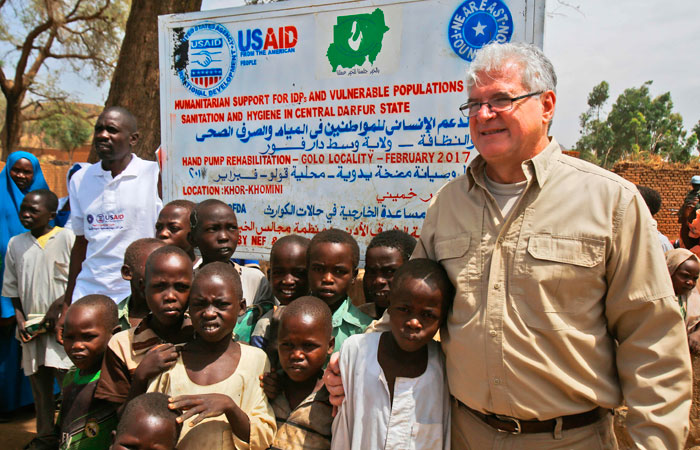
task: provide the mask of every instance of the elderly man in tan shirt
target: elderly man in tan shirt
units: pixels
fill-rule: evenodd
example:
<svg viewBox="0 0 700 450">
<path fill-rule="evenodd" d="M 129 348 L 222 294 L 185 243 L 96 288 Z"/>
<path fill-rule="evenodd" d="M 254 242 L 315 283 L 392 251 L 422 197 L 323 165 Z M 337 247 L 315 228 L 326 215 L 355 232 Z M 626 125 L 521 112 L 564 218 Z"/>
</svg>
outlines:
<svg viewBox="0 0 700 450">
<path fill-rule="evenodd" d="M 667 449 L 682 448 L 687 434 L 691 392 L 691 369 L 684 327 L 649 212 L 634 185 L 601 168 L 563 154 L 557 142 L 547 134 L 554 113 L 556 76 L 551 63 L 538 48 L 525 44 L 492 44 L 480 50 L 467 73 L 468 102 L 459 108 L 470 118 L 470 135 L 479 153 L 465 175 L 442 186 L 429 207 L 414 256 L 439 260 L 458 289 L 442 340 L 452 401 L 452 449 L 525 448 L 616 448 L 610 410 L 624 402 L 629 408 L 627 423 L 631 436 L 640 448 Z M 335 402 L 342 401 L 342 388 L 332 362 L 325 379 Z M 386 315 L 375 328 L 383 330 Z"/>
</svg>

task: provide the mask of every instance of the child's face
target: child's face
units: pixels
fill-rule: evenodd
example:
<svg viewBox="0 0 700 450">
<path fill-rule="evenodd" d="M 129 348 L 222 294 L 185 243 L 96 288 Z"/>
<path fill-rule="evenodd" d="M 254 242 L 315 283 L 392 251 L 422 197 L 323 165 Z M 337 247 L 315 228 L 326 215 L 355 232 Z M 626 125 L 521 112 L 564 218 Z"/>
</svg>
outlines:
<svg viewBox="0 0 700 450">
<path fill-rule="evenodd" d="M 284 318 L 280 324 L 278 335 L 278 353 L 281 366 L 290 379 L 296 382 L 305 381 L 314 376 L 318 376 L 328 357 L 333 352 L 333 338 L 318 321 L 308 315 L 302 315 Z"/>
<path fill-rule="evenodd" d="M 675 295 L 681 295 L 688 294 L 696 285 L 698 278 L 700 275 L 700 266 L 693 258 L 687 260 L 679 266 L 671 277 Z"/>
<path fill-rule="evenodd" d="M 190 299 L 190 315 L 195 332 L 203 339 L 208 342 L 217 342 L 225 338 L 230 339 L 238 317 L 243 301 L 240 295 L 236 294 L 233 284 L 228 280 L 218 275 L 213 275 L 209 277 L 199 277 L 192 288 Z"/>
<path fill-rule="evenodd" d="M 293 300 L 307 294 L 308 292 L 308 284 L 307 257 L 305 248 L 299 244 L 290 243 L 275 248 L 271 255 L 269 277 L 273 293 L 283 306 L 288 304 Z"/>
<path fill-rule="evenodd" d="M 129 281 L 132 293 L 138 292 L 141 286 L 143 286 L 145 281 L 145 267 L 148 256 L 160 246 L 153 245 L 145 249 L 139 256 L 134 267 L 127 266 L 126 263 L 122 268 L 122 278 Z"/>
<path fill-rule="evenodd" d="M 349 245 L 341 243 L 322 242 L 312 245 L 309 249 L 309 285 L 312 295 L 318 297 L 331 306 L 346 298 L 348 290 L 354 281 L 358 270 L 352 266 L 352 250 Z"/>
<path fill-rule="evenodd" d="M 154 320 L 165 326 L 172 326 L 180 324 L 186 310 L 193 276 L 192 265 L 191 261 L 186 256 L 175 254 L 162 254 L 153 260 L 148 275 L 145 280 L 145 297 L 149 308 L 153 315 Z"/>
<path fill-rule="evenodd" d="M 235 252 L 238 243 L 239 231 L 235 214 L 230 207 L 222 205 L 214 205 L 204 209 L 200 213 L 197 228 L 191 231 L 192 241 L 193 245 L 199 248 L 203 259 L 205 263 L 216 261 L 227 262 Z"/>
<path fill-rule="evenodd" d="M 177 428 L 175 423 L 160 417 L 149 416 L 143 410 L 135 410 L 129 420 L 127 428 L 115 436 L 114 441 L 110 449 L 113 450 L 170 450 L 175 449 L 178 437 Z"/>
<path fill-rule="evenodd" d="M 443 317 L 443 301 L 444 293 L 439 289 L 434 289 L 424 282 L 415 278 L 405 277 L 391 290 L 389 307 L 391 331 L 394 338 L 401 349 L 408 352 L 417 351 L 427 344 L 439 330 Z"/>
<path fill-rule="evenodd" d="M 24 198 L 20 206 L 19 215 L 21 224 L 28 230 L 44 230 L 48 225 L 49 221 L 55 217 L 55 212 L 48 209 L 45 204 L 44 199 L 42 196 L 29 193 Z"/>
<path fill-rule="evenodd" d="M 387 308 L 389 304 L 390 283 L 396 270 L 404 263 L 402 254 L 398 249 L 390 247 L 374 247 L 366 251 L 366 257 L 365 272 L 363 280 L 363 287 L 366 301 L 375 303 L 382 308 Z"/>
<path fill-rule="evenodd" d="M 188 239 L 188 234 L 190 230 L 189 211 L 185 208 L 178 206 L 166 206 L 161 211 L 155 226 L 156 238 L 161 240 L 170 245 L 174 245 L 188 252 L 193 248 Z"/>
<path fill-rule="evenodd" d="M 79 305 L 68 309 L 66 316 L 63 335 L 65 351 L 75 366 L 82 371 L 92 373 L 100 369 L 105 351 L 113 330 L 108 330 L 104 325 L 106 321 L 100 308 Z"/>
</svg>

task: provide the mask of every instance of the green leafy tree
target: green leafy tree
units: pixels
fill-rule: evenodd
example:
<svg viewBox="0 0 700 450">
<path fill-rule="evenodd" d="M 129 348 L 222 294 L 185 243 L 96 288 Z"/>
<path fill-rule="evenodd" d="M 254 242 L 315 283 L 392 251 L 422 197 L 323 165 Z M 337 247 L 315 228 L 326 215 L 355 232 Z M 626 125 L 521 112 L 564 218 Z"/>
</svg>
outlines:
<svg viewBox="0 0 700 450">
<path fill-rule="evenodd" d="M 65 151 L 69 153 L 69 162 L 73 164 L 73 153 L 75 149 L 89 142 L 93 131 L 92 122 L 95 120 L 87 114 L 77 110 L 74 110 L 67 114 L 58 113 L 49 115 L 45 118 L 37 121 L 33 128 L 41 133 L 43 141 L 48 145 Z"/>
<path fill-rule="evenodd" d="M 673 112 L 673 104 L 669 91 L 653 98 L 650 93 L 651 80 L 638 87 L 626 89 L 617 99 L 606 118 L 602 118 L 602 109 L 608 98 L 609 84 L 604 81 L 593 88 L 588 98 L 589 109 L 580 116 L 581 136 L 576 146 L 582 157 L 609 169 L 617 160 L 642 153 L 657 155 L 666 160 L 674 162 L 689 162 L 698 140 L 696 132 L 687 133 L 684 129 L 682 115 Z"/>
<path fill-rule="evenodd" d="M 609 97 L 609 85 L 606 81 L 602 81 L 599 85 L 595 86 L 589 95 L 587 102 L 589 109 L 579 116 L 582 136 L 577 144 L 577 148 L 582 158 L 588 160 L 597 164 L 601 164 L 601 157 L 605 158 L 609 154 L 613 140 L 612 132 L 604 121 L 600 119 L 603 108 Z"/>
<path fill-rule="evenodd" d="M 3 62 L 0 66 L 0 89 L 5 100 L 4 117 L 0 138 L 3 160 L 18 146 L 24 120 L 47 118 L 45 112 L 33 117 L 29 112 L 43 110 L 38 106 L 48 103 L 54 106 L 43 111 L 65 111 L 65 104 L 70 100 L 66 93 L 54 88 L 60 72 L 69 69 L 98 83 L 109 80 L 116 63 L 129 4 L 129 0 L 0 0 L 0 50 Z"/>
</svg>

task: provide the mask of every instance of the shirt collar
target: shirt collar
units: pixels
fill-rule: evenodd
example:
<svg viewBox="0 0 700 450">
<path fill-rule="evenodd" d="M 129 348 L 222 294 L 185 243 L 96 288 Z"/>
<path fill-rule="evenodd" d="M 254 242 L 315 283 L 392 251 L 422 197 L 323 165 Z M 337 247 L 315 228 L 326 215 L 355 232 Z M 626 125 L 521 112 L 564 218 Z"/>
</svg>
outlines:
<svg viewBox="0 0 700 450">
<path fill-rule="evenodd" d="M 119 319 L 126 318 L 128 321 L 129 309 L 129 302 L 131 298 L 131 294 L 123 300 L 118 304 L 118 317 Z"/>
<path fill-rule="evenodd" d="M 522 163 L 524 171 L 529 180 L 534 176 L 541 189 L 546 182 L 555 164 L 560 158 L 562 153 L 559 144 L 554 138 L 550 138 L 550 143 L 541 152 L 531 159 L 527 160 Z"/>
<path fill-rule="evenodd" d="M 120 173 L 116 177 L 112 178 L 111 171 L 102 168 L 101 162 L 95 163 L 99 168 L 99 175 L 106 179 L 111 180 L 128 177 L 130 178 L 138 176 L 137 160 L 141 159 L 135 154 L 133 152 L 131 155 L 132 157 L 125 169 Z"/>
<path fill-rule="evenodd" d="M 333 313 L 332 318 L 332 325 L 334 329 L 340 326 L 345 318 L 349 308 L 349 297 L 346 297 L 342 302 L 339 308 Z"/>
<path fill-rule="evenodd" d="M 559 145 L 555 138 L 552 137 L 549 144 L 539 153 L 533 158 L 523 161 L 521 165 L 528 181 L 534 177 L 541 189 L 544 185 L 553 167 L 553 163 L 557 161 L 562 153 Z M 484 176 L 486 167 L 486 163 L 482 156 L 478 155 L 472 162 L 467 169 L 468 190 L 471 190 L 475 184 L 486 190 Z"/>
<path fill-rule="evenodd" d="M 341 326 L 342 322 L 346 322 L 356 327 L 360 327 L 364 330 L 367 326 L 367 323 L 363 323 L 362 316 L 367 316 L 360 312 L 352 303 L 349 297 L 346 297 L 342 304 L 335 312 L 332 317 L 332 324 L 333 328 Z"/>
<path fill-rule="evenodd" d="M 33 239 L 35 243 L 39 245 L 42 249 L 45 248 L 48 241 L 54 238 L 62 229 L 62 227 L 54 226 L 50 231 L 43 235 L 38 238 L 34 237 L 30 232 L 28 232 L 29 236 Z"/>
</svg>

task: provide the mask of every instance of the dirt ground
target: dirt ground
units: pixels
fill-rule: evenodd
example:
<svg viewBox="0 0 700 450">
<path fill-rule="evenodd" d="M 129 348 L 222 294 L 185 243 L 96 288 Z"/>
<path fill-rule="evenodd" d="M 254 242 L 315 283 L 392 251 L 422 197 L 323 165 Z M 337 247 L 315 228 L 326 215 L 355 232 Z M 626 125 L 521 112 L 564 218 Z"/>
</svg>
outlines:
<svg viewBox="0 0 700 450">
<path fill-rule="evenodd" d="M 12 421 L 4 423 L 0 423 L 0 436 L 2 440 L 2 447 L 11 450 L 20 450 L 33 439 L 36 433 L 36 428 L 34 411 L 32 407 L 23 408 L 13 414 Z"/>
</svg>

